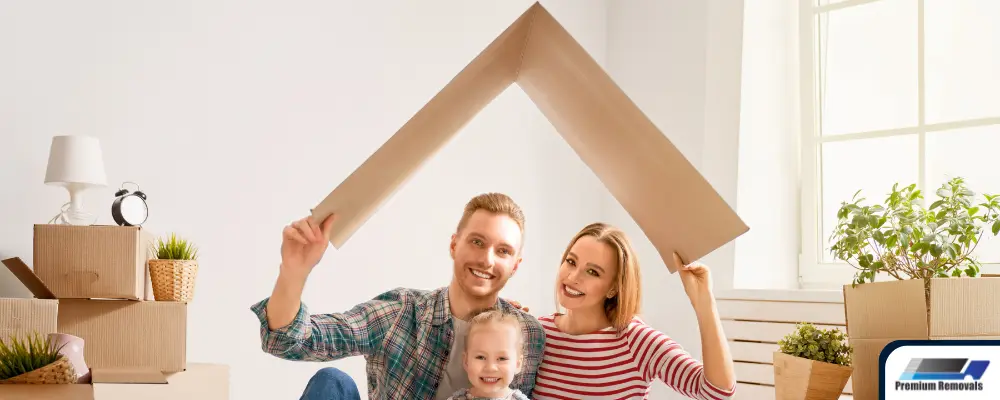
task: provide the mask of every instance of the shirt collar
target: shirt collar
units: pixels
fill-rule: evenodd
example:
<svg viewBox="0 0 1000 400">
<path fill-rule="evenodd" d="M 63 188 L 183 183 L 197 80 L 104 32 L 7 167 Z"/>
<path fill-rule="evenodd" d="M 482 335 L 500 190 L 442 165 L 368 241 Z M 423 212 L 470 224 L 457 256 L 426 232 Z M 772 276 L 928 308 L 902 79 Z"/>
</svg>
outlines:
<svg viewBox="0 0 1000 400">
<path fill-rule="evenodd" d="M 448 293 L 449 287 L 446 286 L 435 290 L 429 298 L 429 304 L 424 305 L 421 317 L 421 321 L 436 326 L 451 322 L 452 315 L 450 305 Z M 499 297 L 495 306 L 506 312 L 512 312 L 514 307 Z"/>
</svg>

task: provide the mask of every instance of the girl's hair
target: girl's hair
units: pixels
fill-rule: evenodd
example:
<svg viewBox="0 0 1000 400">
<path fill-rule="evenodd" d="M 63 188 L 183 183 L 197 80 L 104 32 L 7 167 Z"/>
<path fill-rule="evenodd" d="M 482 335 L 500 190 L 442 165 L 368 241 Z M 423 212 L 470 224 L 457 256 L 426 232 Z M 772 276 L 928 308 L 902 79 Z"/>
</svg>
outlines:
<svg viewBox="0 0 1000 400">
<path fill-rule="evenodd" d="M 571 240 L 562 256 L 561 262 L 565 262 L 572 247 L 581 237 L 588 236 L 594 237 L 598 242 L 609 245 L 616 254 L 618 270 L 612 288 L 614 296 L 604 300 L 604 310 L 614 329 L 619 332 L 623 331 L 640 311 L 641 295 L 641 278 L 638 259 L 626 234 L 618 228 L 605 223 L 597 222 L 588 225 L 579 231 Z M 558 282 L 556 292 L 558 293 Z M 557 299 L 557 309 L 559 308 Z"/>
<path fill-rule="evenodd" d="M 467 347 L 470 341 L 468 338 L 472 336 L 477 327 L 494 323 L 508 326 L 517 331 L 515 346 L 518 351 L 518 357 L 523 354 L 524 341 L 521 329 L 521 322 L 515 314 L 495 308 L 488 308 L 474 315 L 470 321 L 467 336 L 465 343 Z"/>
</svg>

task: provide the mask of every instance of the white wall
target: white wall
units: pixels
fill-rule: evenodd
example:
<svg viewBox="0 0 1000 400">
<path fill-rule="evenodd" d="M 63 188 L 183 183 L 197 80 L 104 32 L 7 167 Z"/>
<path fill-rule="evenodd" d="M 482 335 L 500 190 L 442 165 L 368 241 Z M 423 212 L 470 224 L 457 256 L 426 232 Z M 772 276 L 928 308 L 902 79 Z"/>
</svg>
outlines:
<svg viewBox="0 0 1000 400">
<path fill-rule="evenodd" d="M 46 222 L 66 199 L 65 193 L 42 184 L 50 137 L 61 134 L 86 134 L 101 137 L 111 186 L 88 195 L 89 204 L 102 213 L 100 223 L 112 224 L 107 210 L 119 182 L 136 180 L 150 196 L 151 218 L 146 227 L 158 232 L 178 231 L 203 247 L 198 296 L 190 310 L 189 360 L 231 364 L 233 399 L 294 398 L 318 364 L 283 362 L 260 352 L 256 321 L 247 307 L 268 295 L 276 273 L 281 226 L 305 214 L 531 3 L 523 0 L 489 3 L 446 1 L 392 4 L 307 2 L 295 4 L 90 2 L 53 5 L 48 2 L 5 3 L 0 14 L 0 50 L 8 61 L 0 67 L 0 149 L 17 149 L 0 155 L 0 257 L 19 256 L 31 262 L 31 224 Z M 597 218 L 620 225 L 631 234 L 644 263 L 645 317 L 701 357 L 697 326 L 681 286 L 626 213 L 565 144 L 516 86 L 483 112 L 352 238 L 342 250 L 331 250 L 312 277 L 304 299 L 316 312 L 342 310 L 385 289 L 401 285 L 430 288 L 447 283 L 450 273 L 445 244 L 466 199 L 482 191 L 506 191 L 522 204 L 528 215 L 526 261 L 503 295 L 524 302 L 538 315 L 554 310 L 551 289 L 558 256 L 573 232 Z M 612 76 L 731 204 L 735 204 L 742 0 L 624 2 L 552 0 L 543 2 L 599 62 L 605 62 Z M 728 245 L 703 260 L 714 268 L 717 291 L 733 286 L 733 249 Z M 8 273 L 0 270 L 0 295 L 28 296 Z M 331 363 L 352 372 L 364 392 L 363 359 Z M 653 392 L 653 399 L 680 398 L 661 386 Z M 280 382 L 269 390 L 258 382 Z"/>
<path fill-rule="evenodd" d="M 525 0 L 487 3 L 455 1 L 415 2 L 143 2 L 4 2 L 0 14 L 0 149 L 0 257 L 18 256 L 32 261 L 32 224 L 48 222 L 67 198 L 65 192 L 42 184 L 51 136 L 66 134 L 92 135 L 101 138 L 110 187 L 92 192 L 85 198 L 104 224 L 113 224 L 108 207 L 120 182 L 135 180 L 148 195 L 152 215 L 146 226 L 154 232 L 177 232 L 202 246 L 201 273 L 189 316 L 188 359 L 232 365 L 232 399 L 295 399 L 319 364 L 285 362 L 260 352 L 257 321 L 248 306 L 269 295 L 277 270 L 281 227 L 315 205 L 532 3 Z M 466 200 L 483 191 L 506 191 L 522 205 L 528 217 L 526 260 L 503 294 L 527 304 L 538 314 L 555 310 L 551 290 L 559 253 L 572 233 L 601 214 L 600 185 L 522 92 L 515 88 L 497 99 L 375 215 L 341 250 L 331 250 L 312 275 L 304 300 L 316 312 L 341 310 L 395 286 L 433 288 L 447 284 L 452 273 L 447 244 Z M 561 1 L 543 2 L 601 63 L 605 57 L 605 1 Z M 2 296 L 28 296 L 6 269 L 0 276 Z M 362 358 L 332 363 L 351 372 L 365 389 Z"/>
</svg>

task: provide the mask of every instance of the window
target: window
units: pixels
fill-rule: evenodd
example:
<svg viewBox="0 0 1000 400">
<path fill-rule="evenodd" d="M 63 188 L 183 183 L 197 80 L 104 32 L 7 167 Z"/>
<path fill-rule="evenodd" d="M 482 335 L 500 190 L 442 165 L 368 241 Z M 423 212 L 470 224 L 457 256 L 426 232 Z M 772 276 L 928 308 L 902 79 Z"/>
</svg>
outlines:
<svg viewBox="0 0 1000 400">
<path fill-rule="evenodd" d="M 836 210 L 859 189 L 869 203 L 882 202 L 894 183 L 917 185 L 931 202 L 936 189 L 951 177 L 962 176 L 976 193 L 1000 193 L 1000 88 L 1000 25 L 1000 0 L 802 0 L 800 28 L 802 139 L 802 245 L 799 266 L 800 281 L 804 288 L 829 288 L 849 283 L 856 270 L 832 257 L 828 238 L 836 222 Z M 988 227 L 974 253 L 984 264 L 983 272 L 1000 273 L 1000 240 L 991 236 Z"/>
</svg>

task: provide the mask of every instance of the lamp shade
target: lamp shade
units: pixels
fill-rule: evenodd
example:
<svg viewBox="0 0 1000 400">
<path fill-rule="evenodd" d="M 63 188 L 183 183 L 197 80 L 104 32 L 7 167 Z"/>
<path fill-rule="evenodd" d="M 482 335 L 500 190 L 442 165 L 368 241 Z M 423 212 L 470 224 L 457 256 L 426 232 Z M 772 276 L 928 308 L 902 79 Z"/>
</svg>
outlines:
<svg viewBox="0 0 1000 400">
<path fill-rule="evenodd" d="M 102 186 L 106 186 L 106 175 L 103 160 L 103 156 L 99 140 L 93 137 L 73 135 L 66 136 L 54 136 L 52 140 L 45 179 L 45 184 L 72 184 Z"/>
</svg>

